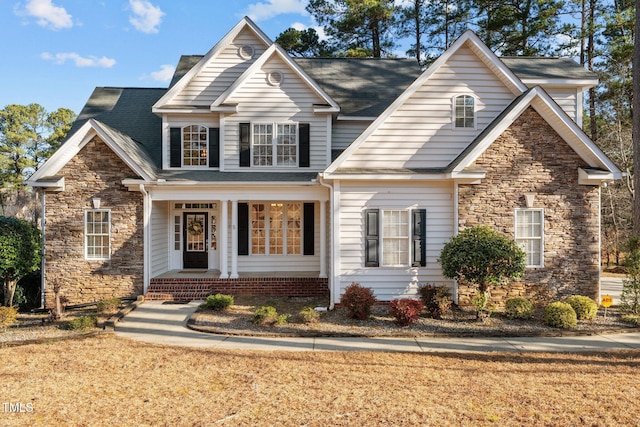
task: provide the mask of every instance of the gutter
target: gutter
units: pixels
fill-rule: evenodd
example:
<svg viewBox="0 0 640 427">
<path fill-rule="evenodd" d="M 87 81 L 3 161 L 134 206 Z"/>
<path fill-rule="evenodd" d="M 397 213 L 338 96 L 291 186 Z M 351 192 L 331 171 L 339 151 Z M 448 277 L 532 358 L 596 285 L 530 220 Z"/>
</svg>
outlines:
<svg viewBox="0 0 640 427">
<path fill-rule="evenodd" d="M 319 174 L 317 182 L 324 187 L 328 188 L 330 192 L 329 204 L 331 213 L 330 216 L 330 227 L 329 234 L 330 238 L 329 251 L 329 260 L 330 258 L 329 267 L 328 283 L 330 294 L 330 304 L 328 309 L 332 311 L 335 307 L 334 298 L 334 281 L 335 277 L 334 272 L 334 264 L 333 260 L 334 256 L 334 247 L 335 245 L 333 235 L 335 228 L 335 215 L 333 215 L 334 202 L 333 198 L 334 192 L 334 186 L 325 182 L 322 174 Z"/>
</svg>

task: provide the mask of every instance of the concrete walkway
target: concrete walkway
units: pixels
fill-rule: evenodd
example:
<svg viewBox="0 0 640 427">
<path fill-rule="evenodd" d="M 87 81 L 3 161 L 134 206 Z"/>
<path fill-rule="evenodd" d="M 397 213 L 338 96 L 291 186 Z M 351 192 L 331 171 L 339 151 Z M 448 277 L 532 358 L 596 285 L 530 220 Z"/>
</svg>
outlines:
<svg viewBox="0 0 640 427">
<path fill-rule="evenodd" d="M 640 349 L 640 333 L 561 337 L 484 338 L 437 338 L 431 337 L 409 338 L 339 338 L 325 337 L 279 338 L 245 337 L 217 335 L 194 331 L 185 327 L 189 317 L 197 308 L 200 302 L 192 302 L 188 304 L 163 304 L 159 302 L 145 302 L 116 324 L 115 331 L 117 336 L 153 343 L 191 347 L 203 347 L 221 349 L 237 349 L 271 351 L 373 351 L 396 352 L 526 352 L 534 351 L 543 352 L 565 352 L 598 351 L 621 349 Z"/>
</svg>

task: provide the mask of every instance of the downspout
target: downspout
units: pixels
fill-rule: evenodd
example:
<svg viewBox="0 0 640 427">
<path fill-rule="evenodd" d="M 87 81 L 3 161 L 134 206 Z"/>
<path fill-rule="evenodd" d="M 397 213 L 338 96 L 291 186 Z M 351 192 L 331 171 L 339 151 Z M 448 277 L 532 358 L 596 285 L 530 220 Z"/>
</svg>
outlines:
<svg viewBox="0 0 640 427">
<path fill-rule="evenodd" d="M 333 310 L 335 306 L 334 299 L 334 264 L 333 260 L 334 254 L 334 242 L 333 235 L 335 228 L 335 215 L 333 214 L 334 204 L 333 196 L 334 190 L 333 184 L 325 183 L 322 174 L 319 174 L 319 183 L 330 190 L 329 204 L 330 208 L 330 225 L 329 234 L 330 238 L 329 251 L 329 273 L 328 284 L 330 292 L 330 301 L 329 310 Z M 322 237 L 326 239 L 326 236 Z"/>
<path fill-rule="evenodd" d="M 149 281 L 149 267 L 150 261 L 147 252 L 150 248 L 149 243 L 150 238 L 148 230 L 149 224 L 149 220 L 148 222 L 150 208 L 149 205 L 149 193 L 144 189 L 144 184 L 139 184 L 139 190 L 143 195 L 143 295 L 146 295 L 148 287 Z"/>
<path fill-rule="evenodd" d="M 45 213 L 46 203 L 45 205 L 46 191 L 42 188 L 41 205 L 41 227 L 42 231 L 41 248 L 41 304 L 40 308 L 43 309 L 45 308 L 45 300 L 46 278 L 46 269 L 45 271 L 46 263 L 46 234 L 45 230 L 46 224 Z"/>
<path fill-rule="evenodd" d="M 454 216 L 453 220 L 454 222 L 453 227 L 454 225 L 453 235 L 456 236 L 459 234 L 459 185 L 457 181 L 454 181 Z M 459 295 L 458 280 L 454 278 L 453 301 L 457 305 L 459 302 Z"/>
</svg>

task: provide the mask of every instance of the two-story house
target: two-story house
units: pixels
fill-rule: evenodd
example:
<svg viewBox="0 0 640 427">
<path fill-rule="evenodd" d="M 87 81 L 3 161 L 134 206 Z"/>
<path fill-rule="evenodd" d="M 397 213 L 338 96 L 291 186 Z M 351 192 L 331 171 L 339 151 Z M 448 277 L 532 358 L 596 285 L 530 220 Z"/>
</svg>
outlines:
<svg viewBox="0 0 640 427">
<path fill-rule="evenodd" d="M 527 253 L 527 273 L 522 281 L 505 290 L 506 294 L 579 294 L 599 296 L 600 226 L 600 185 L 620 176 L 620 171 L 581 130 L 583 91 L 597 83 L 596 77 L 569 59 L 525 58 L 498 58 L 469 30 L 424 72 L 408 59 L 292 58 L 245 17 L 204 56 L 182 56 L 168 89 L 97 87 L 63 145 L 28 182 L 42 190 L 45 245 L 44 290 L 48 306 L 57 287 L 72 303 L 143 294 L 153 298 L 201 298 L 210 293 L 253 293 L 296 296 L 327 295 L 336 304 L 344 288 L 354 281 L 372 288 L 378 300 L 415 296 L 418 285 L 429 282 L 451 286 L 456 299 L 467 300 L 470 291 L 444 278 L 437 260 L 443 245 L 462 228 L 486 223 L 517 240 Z"/>
</svg>

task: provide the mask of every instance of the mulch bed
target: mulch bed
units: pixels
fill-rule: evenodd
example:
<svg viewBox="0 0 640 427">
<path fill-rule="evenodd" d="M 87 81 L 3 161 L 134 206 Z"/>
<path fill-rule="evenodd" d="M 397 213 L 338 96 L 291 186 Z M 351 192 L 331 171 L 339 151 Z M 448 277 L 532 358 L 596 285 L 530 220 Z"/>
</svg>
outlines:
<svg viewBox="0 0 640 427">
<path fill-rule="evenodd" d="M 441 319 L 431 319 L 423 316 L 416 324 L 404 327 L 397 325 L 394 318 L 389 314 L 386 304 L 373 306 L 372 315 L 368 320 L 361 321 L 348 318 L 346 311 L 338 306 L 333 310 L 320 313 L 320 321 L 312 324 L 304 323 L 298 314 L 304 307 L 327 307 L 328 301 L 317 298 L 291 298 L 245 297 L 235 297 L 235 304 L 224 311 L 217 311 L 202 309 L 193 314 L 189 322 L 189 327 L 200 331 L 230 335 L 275 336 L 317 336 L 404 337 L 439 336 L 485 337 L 546 336 L 586 335 L 606 333 L 635 332 L 640 330 L 620 320 L 620 311 L 615 307 L 609 308 L 605 319 L 603 310 L 599 311 L 596 319 L 591 321 L 580 321 L 575 329 L 566 330 L 549 327 L 543 323 L 541 310 L 530 320 L 511 320 L 496 312 L 487 322 L 476 321 L 475 312 L 455 308 Z M 256 309 L 268 305 L 274 306 L 279 314 L 290 314 L 289 322 L 283 325 L 263 326 L 253 323 L 253 315 Z"/>
</svg>

